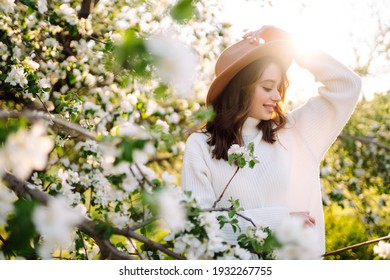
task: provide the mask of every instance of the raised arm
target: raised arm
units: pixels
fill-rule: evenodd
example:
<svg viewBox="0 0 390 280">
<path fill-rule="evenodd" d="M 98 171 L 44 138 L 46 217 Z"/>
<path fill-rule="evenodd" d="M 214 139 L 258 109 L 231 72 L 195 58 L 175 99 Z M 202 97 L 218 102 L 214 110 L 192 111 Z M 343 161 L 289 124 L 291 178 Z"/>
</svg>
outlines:
<svg viewBox="0 0 390 280">
<path fill-rule="evenodd" d="M 267 25 L 258 30 L 247 33 L 242 37 L 256 44 L 260 44 L 263 40 L 267 42 L 275 40 L 285 40 L 291 42 L 292 53 L 297 64 L 311 72 L 314 75 L 316 82 L 321 82 L 323 86 L 318 89 L 318 95 L 311 98 L 302 106 L 293 111 L 289 116 L 302 138 L 317 160 L 321 160 L 324 154 L 337 137 L 355 109 L 360 94 L 361 86 L 361 79 L 353 72 L 344 65 L 320 50 L 304 51 L 297 48 L 292 36 L 283 30 L 274 26 Z"/>
<path fill-rule="evenodd" d="M 317 160 L 321 160 L 326 151 L 335 140 L 349 119 L 355 108 L 360 94 L 361 86 L 361 79 L 357 75 L 342 64 L 330 56 L 320 51 L 316 51 L 309 55 L 297 53 L 295 60 L 300 66 L 310 71 L 314 75 L 316 82 L 321 82 L 323 86 L 319 87 L 318 92 L 319 94 L 310 98 L 305 104 L 293 111 L 290 115 L 295 123 L 295 127 L 297 128 L 307 145 L 311 150 Z"/>
</svg>

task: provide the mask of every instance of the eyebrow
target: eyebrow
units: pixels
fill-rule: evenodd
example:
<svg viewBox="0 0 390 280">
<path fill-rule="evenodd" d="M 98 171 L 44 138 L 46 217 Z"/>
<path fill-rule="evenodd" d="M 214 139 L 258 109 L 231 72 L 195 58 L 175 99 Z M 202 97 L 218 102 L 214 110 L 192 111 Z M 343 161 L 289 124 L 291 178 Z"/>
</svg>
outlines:
<svg viewBox="0 0 390 280">
<path fill-rule="evenodd" d="M 270 82 L 274 84 L 278 84 L 278 82 L 272 79 L 267 79 L 265 80 L 260 80 L 260 83 L 263 83 Z"/>
</svg>

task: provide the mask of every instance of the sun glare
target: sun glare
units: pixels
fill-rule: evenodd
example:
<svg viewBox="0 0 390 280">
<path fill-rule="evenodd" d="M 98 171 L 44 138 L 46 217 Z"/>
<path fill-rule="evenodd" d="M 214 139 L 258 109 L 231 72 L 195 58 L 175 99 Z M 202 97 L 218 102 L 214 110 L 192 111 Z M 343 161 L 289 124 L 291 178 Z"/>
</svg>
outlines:
<svg viewBox="0 0 390 280">
<path fill-rule="evenodd" d="M 293 34 L 299 44 L 299 48 L 305 52 L 315 47 L 323 50 L 350 67 L 356 66 L 357 54 L 362 61 L 367 61 L 372 54 L 372 47 L 375 43 L 376 35 L 378 31 L 378 18 L 390 19 L 390 1 L 380 0 L 364 0 L 360 1 L 348 0 L 298 0 L 294 1 L 288 0 L 268 1 L 273 5 L 267 5 L 267 1 L 253 0 L 224 0 L 220 2 L 224 10 L 221 19 L 232 24 L 232 36 L 236 39 L 240 39 L 245 32 L 258 29 L 263 25 L 275 25 Z M 363 95 L 367 98 L 371 98 L 373 93 L 386 91 L 390 86 L 390 81 L 385 76 L 389 74 L 390 70 L 386 61 L 382 61 L 372 69 L 372 77 L 365 77 L 368 83 L 363 83 Z M 313 94 L 313 80 L 307 72 L 292 66 L 290 73 L 291 80 L 302 88 L 294 88 L 295 84 L 291 85 L 291 98 L 298 101 L 307 99 L 308 94 Z M 307 82 L 304 89 L 301 84 Z"/>
</svg>

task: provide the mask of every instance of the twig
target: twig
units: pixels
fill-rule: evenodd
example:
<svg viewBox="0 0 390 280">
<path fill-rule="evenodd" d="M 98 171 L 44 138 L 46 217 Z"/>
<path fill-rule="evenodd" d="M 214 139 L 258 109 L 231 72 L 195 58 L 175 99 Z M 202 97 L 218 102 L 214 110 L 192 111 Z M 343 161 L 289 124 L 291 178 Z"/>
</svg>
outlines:
<svg viewBox="0 0 390 280">
<path fill-rule="evenodd" d="M 144 259 L 138 250 L 131 238 L 126 238 L 129 240 L 130 244 L 134 250 L 136 255 L 138 256 L 140 260 L 143 260 Z"/>
<path fill-rule="evenodd" d="M 142 177 L 149 186 L 153 188 L 154 186 L 146 176 L 143 172 L 140 167 L 136 162 L 135 165 L 137 168 Z"/>
<path fill-rule="evenodd" d="M 87 259 L 89 259 L 87 250 L 84 239 L 81 232 L 78 230 L 77 232 L 81 240 L 82 240 L 83 246 L 84 251 Z"/>
<path fill-rule="evenodd" d="M 235 172 L 228 182 L 221 194 L 218 198 L 213 204 L 212 208 L 215 208 L 217 204 L 222 198 L 225 192 L 233 179 L 239 170 L 239 169 L 238 165 L 237 168 Z"/>
<path fill-rule="evenodd" d="M 386 150 L 390 151 L 390 146 L 387 146 L 383 144 L 378 142 L 371 138 L 360 136 L 354 136 L 346 134 L 342 134 L 338 136 L 340 137 L 338 138 L 343 139 L 347 139 L 347 138 L 358 141 L 362 143 L 369 144 L 373 144 L 377 146 Z"/>
<path fill-rule="evenodd" d="M 66 121 L 62 119 L 57 118 L 52 115 L 47 114 L 40 111 L 21 111 L 23 112 L 14 111 L 10 112 L 0 111 L 0 119 L 17 118 L 24 117 L 30 120 L 34 120 L 41 119 L 48 121 L 49 123 L 52 122 L 60 127 L 64 128 L 69 132 L 74 132 L 78 135 L 85 137 L 89 139 L 95 139 L 96 137 L 95 133 L 85 129 L 77 124 Z"/>
<path fill-rule="evenodd" d="M 386 236 L 371 240 L 356 244 L 345 247 L 337 250 L 326 253 L 323 255 L 324 257 L 327 256 L 338 254 L 338 253 L 352 249 L 364 246 L 381 241 L 390 239 L 390 235 L 389 235 L 387 236 Z"/>
<path fill-rule="evenodd" d="M 167 249 L 165 246 L 159 243 L 149 239 L 144 236 L 137 233 L 128 229 L 114 229 L 114 234 L 118 234 L 129 237 L 129 238 L 133 238 L 147 245 L 151 246 L 168 255 L 169 256 L 173 257 L 174 259 L 183 260 L 186 258 L 184 257 Z"/>
<path fill-rule="evenodd" d="M 0 242 L 1 240 L 4 245 L 6 243 L 6 241 L 0 234 Z"/>
<path fill-rule="evenodd" d="M 137 177 L 132 167 L 130 165 L 129 169 L 133 176 L 137 181 L 139 185 L 143 190 L 145 189 L 144 186 L 143 182 Z"/>
<path fill-rule="evenodd" d="M 222 208 L 206 208 L 201 210 L 201 211 L 206 212 L 216 212 L 229 211 L 233 209 L 229 208 L 226 208 L 220 207 Z M 236 211 L 236 215 L 246 220 L 251 223 L 255 228 L 256 226 L 256 225 L 253 221 L 253 220 L 237 212 Z"/>
<path fill-rule="evenodd" d="M 129 230 L 134 231 L 135 231 L 143 227 L 152 223 L 157 220 L 156 218 L 152 218 L 150 219 L 145 221 L 141 223 L 136 225 L 129 228 Z"/>
</svg>

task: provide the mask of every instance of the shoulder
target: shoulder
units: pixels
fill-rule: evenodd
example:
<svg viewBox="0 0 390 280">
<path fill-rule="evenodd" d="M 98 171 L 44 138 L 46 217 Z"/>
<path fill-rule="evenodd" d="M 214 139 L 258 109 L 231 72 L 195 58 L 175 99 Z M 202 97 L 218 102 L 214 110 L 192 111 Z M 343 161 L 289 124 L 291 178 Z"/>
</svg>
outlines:
<svg viewBox="0 0 390 280">
<path fill-rule="evenodd" d="M 194 155 L 209 154 L 210 148 L 209 144 L 207 143 L 210 136 L 206 133 L 201 131 L 196 131 L 198 132 L 194 132 L 187 138 L 185 146 L 185 153 Z"/>
<path fill-rule="evenodd" d="M 196 131 L 191 134 L 186 141 L 186 144 L 189 145 L 193 144 L 194 145 L 208 145 L 207 142 L 209 135 L 206 133 L 202 131 Z"/>
</svg>

